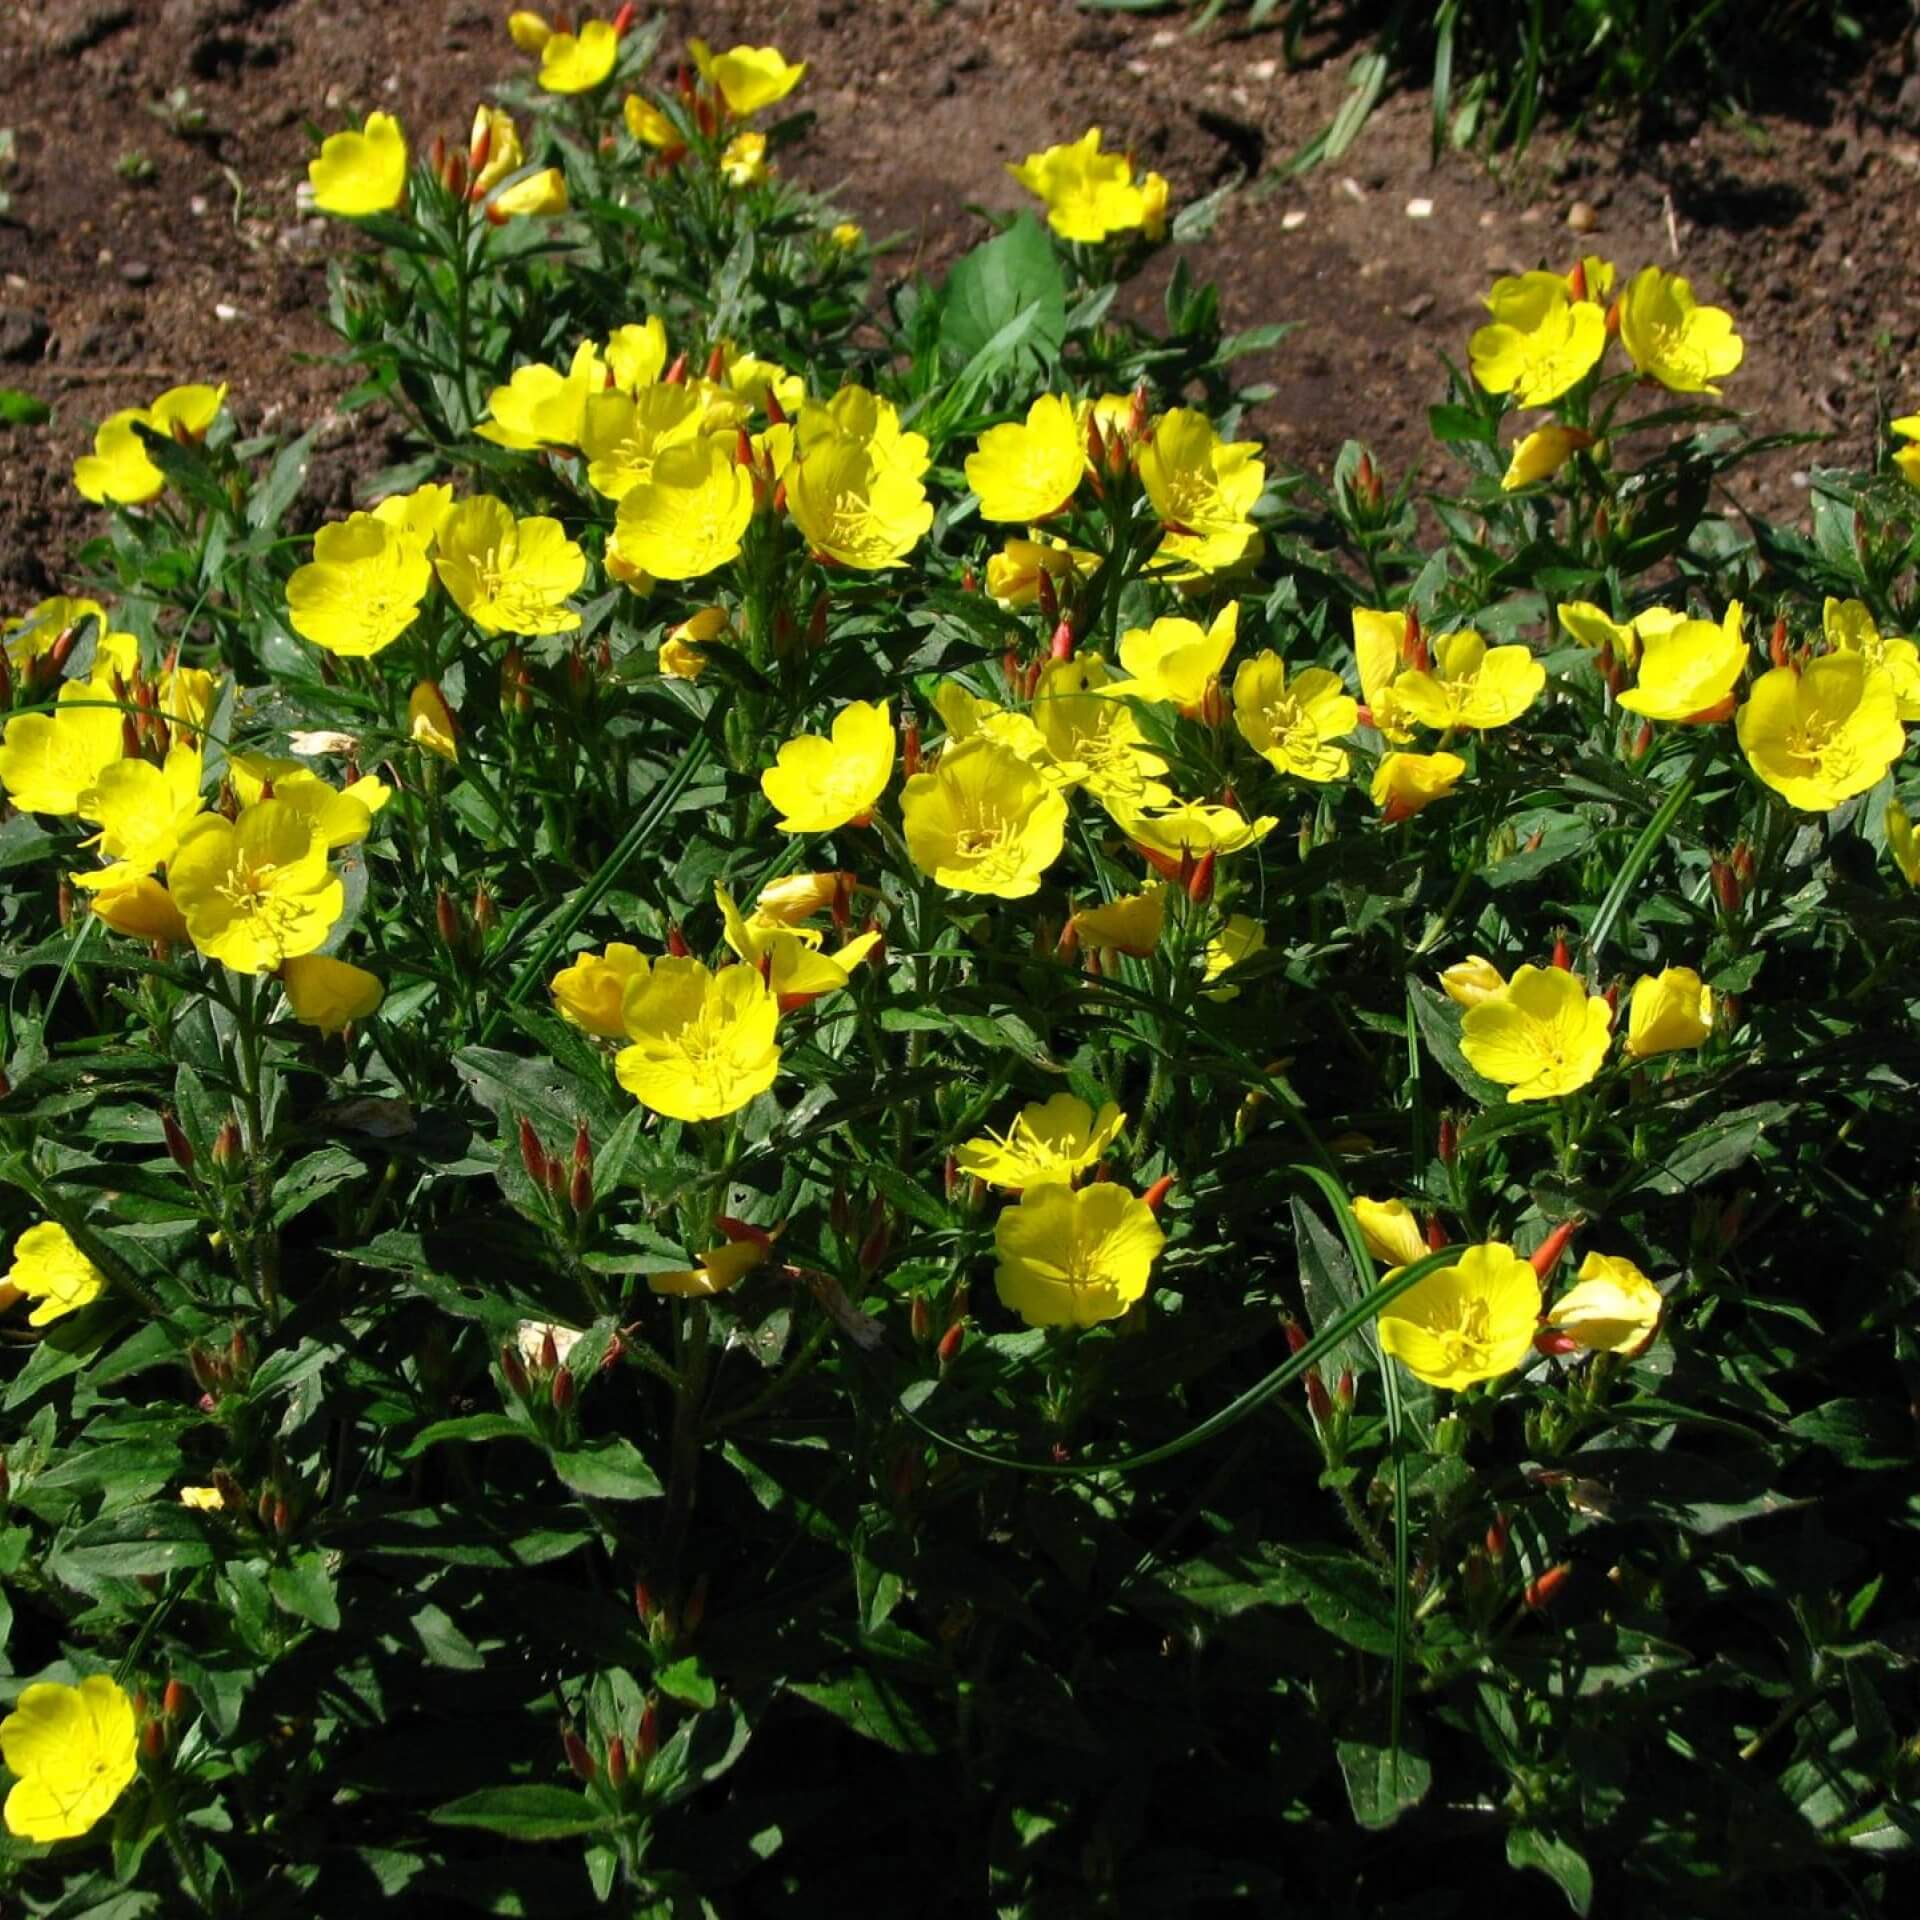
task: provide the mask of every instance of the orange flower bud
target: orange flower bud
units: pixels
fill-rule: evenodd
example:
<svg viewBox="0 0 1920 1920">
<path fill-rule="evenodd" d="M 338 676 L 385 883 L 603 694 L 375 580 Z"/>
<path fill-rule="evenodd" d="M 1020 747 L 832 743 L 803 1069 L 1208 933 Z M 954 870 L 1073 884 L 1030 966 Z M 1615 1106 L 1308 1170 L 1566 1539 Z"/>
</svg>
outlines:
<svg viewBox="0 0 1920 1920">
<path fill-rule="evenodd" d="M 1176 1182 L 1176 1176 L 1170 1174 L 1162 1176 L 1153 1183 L 1141 1197 L 1143 1204 L 1151 1211 L 1157 1214 Z"/>
<path fill-rule="evenodd" d="M 1523 1604 L 1529 1611 L 1543 1611 L 1551 1606 L 1556 1596 L 1571 1577 L 1573 1568 L 1564 1563 L 1547 1570 L 1526 1585 L 1523 1595 Z"/>
<path fill-rule="evenodd" d="M 943 1370 L 957 1357 L 963 1345 L 965 1336 L 965 1321 L 957 1318 L 943 1335 L 936 1350 L 936 1356 L 939 1367 Z"/>
<path fill-rule="evenodd" d="M 1576 1218 L 1559 1223 L 1529 1257 L 1537 1277 L 1544 1280 L 1551 1274 L 1581 1222 Z"/>
<path fill-rule="evenodd" d="M 689 356 L 684 350 L 678 354 L 662 376 L 662 385 L 685 385 L 688 376 Z"/>
<path fill-rule="evenodd" d="M 1210 846 L 1193 865 L 1186 881 L 1186 891 L 1189 899 L 1197 904 L 1203 904 L 1211 899 L 1214 885 L 1217 851 Z"/>
<path fill-rule="evenodd" d="M 1502 1510 L 1496 1509 L 1488 1528 L 1485 1538 L 1486 1553 L 1497 1562 L 1505 1556 L 1510 1537 L 1510 1522 Z"/>
</svg>

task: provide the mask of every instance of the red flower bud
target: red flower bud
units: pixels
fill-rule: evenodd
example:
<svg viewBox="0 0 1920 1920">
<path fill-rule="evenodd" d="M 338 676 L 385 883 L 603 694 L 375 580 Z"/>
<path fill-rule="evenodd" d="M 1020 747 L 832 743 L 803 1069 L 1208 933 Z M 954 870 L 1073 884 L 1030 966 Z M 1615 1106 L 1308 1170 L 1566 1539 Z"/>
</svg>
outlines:
<svg viewBox="0 0 1920 1920">
<path fill-rule="evenodd" d="M 1445 1248 L 1449 1243 L 1445 1228 L 1438 1214 L 1430 1214 L 1425 1223 L 1425 1240 L 1429 1251 L 1438 1252 Z"/>
<path fill-rule="evenodd" d="M 671 385 L 684 385 L 687 381 L 689 361 L 687 353 L 683 351 L 678 354 L 662 376 L 662 384 Z"/>
<path fill-rule="evenodd" d="M 667 936 L 667 946 L 669 953 L 676 957 L 691 957 L 691 949 L 678 923 L 672 923 L 669 928 Z"/>
<path fill-rule="evenodd" d="M 1586 301 L 1588 297 L 1588 284 L 1584 260 L 1578 260 L 1567 276 L 1569 298 L 1576 302 Z"/>
<path fill-rule="evenodd" d="M 1710 875 L 1714 894 L 1723 911 L 1730 915 L 1737 914 L 1742 904 L 1743 890 L 1737 872 L 1725 861 L 1715 855 L 1710 864 Z"/>
<path fill-rule="evenodd" d="M 1058 617 L 1059 605 L 1057 591 L 1050 573 L 1043 567 L 1036 578 L 1036 594 L 1039 607 L 1044 617 L 1052 621 Z"/>
<path fill-rule="evenodd" d="M 1496 1508 L 1485 1537 L 1486 1554 L 1496 1561 L 1502 1559 L 1506 1552 L 1510 1536 L 1510 1522 L 1502 1510 Z"/>
<path fill-rule="evenodd" d="M 446 888 L 442 886 L 436 890 L 435 907 L 436 928 L 443 945 L 451 951 L 457 951 L 464 943 L 465 930 L 460 910 Z"/>
<path fill-rule="evenodd" d="M 238 1165 L 242 1156 L 242 1137 L 237 1121 L 229 1117 L 218 1130 L 212 1148 L 212 1156 L 217 1166 L 224 1171 L 230 1171 Z"/>
<path fill-rule="evenodd" d="M 183 1171 L 191 1172 L 195 1162 L 194 1150 L 174 1113 L 169 1109 L 163 1109 L 161 1116 L 164 1143 L 170 1156 Z"/>
<path fill-rule="evenodd" d="M 524 1399 L 530 1392 L 531 1383 L 523 1360 L 514 1343 L 506 1341 L 500 1349 L 500 1363 L 503 1377 L 510 1391 L 515 1397 Z"/>
<path fill-rule="evenodd" d="M 591 1752 L 575 1730 L 569 1726 L 562 1728 L 561 1737 L 564 1752 L 573 1772 L 584 1782 L 591 1782 L 596 1778 L 597 1769 Z"/>
<path fill-rule="evenodd" d="M 902 751 L 902 764 L 905 775 L 910 778 L 918 774 L 922 767 L 920 723 L 916 714 L 908 714 L 903 728 Z"/>
<path fill-rule="evenodd" d="M 943 1371 L 960 1352 L 965 1336 L 965 1323 L 963 1319 L 956 1319 L 943 1334 L 936 1351 L 937 1363 Z"/>
<path fill-rule="evenodd" d="M 559 1367 L 559 1352 L 553 1329 L 549 1326 L 543 1330 L 540 1354 L 540 1365 L 544 1374 L 551 1374 Z"/>
<path fill-rule="evenodd" d="M 1533 1337 L 1533 1346 L 1538 1353 L 1553 1357 L 1563 1357 L 1578 1351 L 1580 1343 L 1570 1334 L 1560 1329 L 1542 1324 Z"/>
<path fill-rule="evenodd" d="M 1560 970 L 1571 970 L 1571 950 L 1564 934 L 1556 933 L 1550 959 L 1551 966 Z"/>
<path fill-rule="evenodd" d="M 916 1292 L 910 1301 L 910 1333 L 916 1344 L 924 1344 L 931 1336 L 931 1311 L 929 1303 L 923 1294 Z"/>
<path fill-rule="evenodd" d="M 147 1721 L 141 1728 L 140 1737 L 142 1751 L 149 1760 L 157 1760 L 164 1754 L 166 1743 L 166 1726 L 161 1720 Z"/>
<path fill-rule="evenodd" d="M 1788 623 L 1785 614 L 1777 616 L 1770 638 L 1769 655 L 1772 665 L 1776 668 L 1786 667 L 1790 660 Z"/>
<path fill-rule="evenodd" d="M 530 1119 L 522 1115 L 518 1123 L 518 1146 L 524 1169 L 530 1179 L 537 1187 L 545 1188 L 547 1178 L 548 1158 Z"/>
<path fill-rule="evenodd" d="M 1529 1611 L 1542 1611 L 1551 1606 L 1556 1596 L 1572 1575 L 1572 1566 L 1563 1563 L 1547 1570 L 1528 1583 L 1523 1594 L 1523 1603 Z"/>
<path fill-rule="evenodd" d="M 1170 1174 L 1162 1176 L 1153 1183 L 1141 1197 L 1144 1205 L 1151 1211 L 1157 1214 L 1176 1182 L 1176 1176 Z"/>
<path fill-rule="evenodd" d="M 1438 1125 L 1437 1154 L 1443 1166 L 1451 1167 L 1455 1164 L 1458 1153 L 1458 1125 L 1452 1113 L 1442 1113 Z"/>
<path fill-rule="evenodd" d="M 176 1679 L 170 1678 L 166 1683 L 163 1694 L 162 1711 L 168 1720 L 177 1720 L 184 1716 L 190 1705 L 191 1697 L 185 1686 Z"/>
<path fill-rule="evenodd" d="M 650 1589 L 644 1580 L 635 1579 L 633 1590 L 633 1596 L 636 1615 L 643 1626 L 649 1624 L 657 1610 L 656 1603 Z"/>
<path fill-rule="evenodd" d="M 1064 661 L 1071 658 L 1075 643 L 1075 635 L 1073 625 L 1070 619 L 1063 617 L 1058 621 L 1051 636 L 1049 652 L 1053 661 Z"/>
<path fill-rule="evenodd" d="M 634 1746 L 635 1754 L 643 1765 L 651 1761 L 658 1749 L 659 1735 L 657 1702 L 650 1697 L 644 1705 L 637 1729 Z"/>
<path fill-rule="evenodd" d="M 1202 905 L 1211 899 L 1214 886 L 1217 852 L 1210 846 L 1193 866 L 1186 880 L 1186 890 L 1189 900 Z"/>
<path fill-rule="evenodd" d="M 635 0 L 626 0 L 612 19 L 612 29 L 616 37 L 622 37 L 632 26 L 637 16 L 638 8 Z"/>
<path fill-rule="evenodd" d="M 1732 866 L 1744 889 L 1751 886 L 1757 872 L 1757 864 L 1753 847 L 1743 838 L 1735 844 L 1730 857 Z"/>
<path fill-rule="evenodd" d="M 1556 1226 L 1529 1257 L 1537 1277 L 1543 1280 L 1549 1277 L 1581 1222 L 1575 1217 Z"/>
<path fill-rule="evenodd" d="M 576 1386 L 570 1368 L 562 1364 L 553 1374 L 550 1392 L 551 1403 L 555 1411 L 564 1414 L 572 1410 L 576 1401 Z"/>
<path fill-rule="evenodd" d="M 1291 1353 L 1296 1355 L 1308 1345 L 1310 1336 L 1305 1328 L 1296 1320 L 1290 1316 L 1282 1322 L 1282 1329 Z"/>
<path fill-rule="evenodd" d="M 617 1793 L 623 1788 L 628 1776 L 627 1754 L 624 1740 L 617 1735 L 609 1739 L 606 1758 L 608 1782 Z"/>
<path fill-rule="evenodd" d="M 1334 1409 L 1323 1380 L 1317 1368 L 1309 1368 L 1305 1380 L 1305 1390 L 1310 1413 L 1316 1425 L 1323 1428 L 1331 1423 Z"/>
</svg>

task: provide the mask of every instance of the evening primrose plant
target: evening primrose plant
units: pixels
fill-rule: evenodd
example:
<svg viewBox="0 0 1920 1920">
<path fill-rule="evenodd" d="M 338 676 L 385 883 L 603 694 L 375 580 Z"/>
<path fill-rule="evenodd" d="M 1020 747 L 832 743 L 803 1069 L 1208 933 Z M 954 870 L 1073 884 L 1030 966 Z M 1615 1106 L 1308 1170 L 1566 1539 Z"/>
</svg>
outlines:
<svg viewBox="0 0 1920 1920">
<path fill-rule="evenodd" d="M 1164 338 L 1112 318 L 1114 291 L 1196 204 L 1075 129 L 1037 126 L 1023 210 L 948 272 L 869 298 L 870 247 L 788 176 L 811 63 L 780 47 L 678 43 L 628 9 L 508 21 L 526 65 L 495 102 L 450 101 L 438 132 L 370 114 L 323 135 L 308 186 L 338 233 L 329 314 L 404 455 L 329 515 L 301 497 L 309 441 L 247 439 L 211 369 L 113 430 L 73 475 L 101 515 L 61 594 L 4 613 L 0 948 L 0 1755 L 7 1772 L 0 1888 L 25 1913 L 311 1909 L 381 1894 L 442 1911 L 1095 1913 L 1128 1896 L 1197 1920 L 1228 1898 L 1358 1916 L 1465 1883 L 1590 1909 L 1861 1911 L 1884 1898 L 1916 1826 L 1910 1602 L 1886 1550 L 1909 1520 L 1919 924 L 1915 489 L 1904 472 L 1814 472 L 1805 529 L 1742 512 L 1741 321 L 1662 269 L 1551 261 L 1499 285 L 1431 424 L 1462 477 L 1417 499 L 1355 442 L 1322 486 L 1265 451 L 1210 294 L 1173 269 Z"/>
</svg>

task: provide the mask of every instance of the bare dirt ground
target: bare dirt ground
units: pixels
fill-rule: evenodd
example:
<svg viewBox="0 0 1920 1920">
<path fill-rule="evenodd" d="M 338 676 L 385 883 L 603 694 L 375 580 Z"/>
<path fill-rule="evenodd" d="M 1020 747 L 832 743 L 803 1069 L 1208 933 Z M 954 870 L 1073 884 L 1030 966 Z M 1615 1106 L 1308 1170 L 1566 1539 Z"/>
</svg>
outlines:
<svg viewBox="0 0 1920 1920">
<path fill-rule="evenodd" d="M 1673 266 L 1737 315 L 1750 349 L 1727 394 L 1769 428 L 1833 436 L 1754 468 L 1746 497 L 1769 512 L 1792 516 L 1807 463 L 1870 460 L 1881 420 L 1920 401 L 1920 310 L 1909 285 L 1920 200 L 1920 92 L 1909 44 L 1882 46 L 1846 71 L 1786 62 L 1752 113 L 1687 112 L 1678 124 L 1542 132 L 1521 164 L 1496 172 L 1468 155 L 1429 165 L 1429 99 L 1417 90 L 1389 98 L 1343 161 L 1293 180 L 1274 170 L 1328 121 L 1344 91 L 1347 47 L 1329 41 L 1289 71 L 1275 32 L 1188 34 L 1181 18 L 1093 14 L 1061 0 L 685 0 L 666 6 L 668 35 L 775 42 L 812 65 L 801 101 L 819 116 L 810 139 L 783 163 L 839 200 L 875 234 L 901 235 L 886 272 L 933 271 L 984 233 L 973 207 L 1021 203 L 1004 163 L 1096 123 L 1170 177 L 1181 201 L 1244 173 L 1256 187 L 1235 197 L 1190 266 L 1220 284 L 1228 329 L 1290 319 L 1299 331 L 1245 370 L 1275 390 L 1252 420 L 1281 462 L 1324 473 L 1347 436 L 1366 439 L 1390 471 L 1438 482 L 1444 470 L 1424 426 L 1494 275 L 1601 251 L 1628 269 L 1650 260 Z M 98 518 L 72 494 L 67 467 L 99 418 L 181 379 L 229 380 L 243 426 L 302 426 L 326 417 L 347 383 L 321 316 L 330 230 L 295 205 L 312 137 L 378 106 L 399 112 L 416 142 L 464 130 L 475 102 L 522 61 L 502 30 L 506 6 L 478 0 L 22 0 L 0 13 L 0 126 L 15 133 L 0 235 L 0 384 L 33 392 L 55 408 L 45 427 L 0 427 L 0 612 L 49 590 Z M 304 505 L 309 517 L 347 505 L 359 431 L 339 421 Z"/>
</svg>

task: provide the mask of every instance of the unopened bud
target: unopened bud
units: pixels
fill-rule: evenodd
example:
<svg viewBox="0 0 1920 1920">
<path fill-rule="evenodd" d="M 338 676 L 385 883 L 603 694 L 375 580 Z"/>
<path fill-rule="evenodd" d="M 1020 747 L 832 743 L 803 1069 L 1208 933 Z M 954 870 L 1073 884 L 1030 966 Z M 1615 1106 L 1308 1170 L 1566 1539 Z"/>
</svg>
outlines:
<svg viewBox="0 0 1920 1920">
<path fill-rule="evenodd" d="M 493 894 L 483 880 L 476 885 L 471 912 L 473 930 L 477 938 L 483 938 L 499 925 L 499 914 Z"/>
<path fill-rule="evenodd" d="M 1556 933 L 1551 953 L 1550 963 L 1553 968 L 1564 971 L 1571 970 L 1571 952 L 1569 944 L 1564 934 Z"/>
<path fill-rule="evenodd" d="M 1308 1345 L 1310 1336 L 1307 1331 L 1296 1319 L 1289 1316 L 1282 1322 L 1282 1330 L 1291 1354 L 1297 1355 Z"/>
<path fill-rule="evenodd" d="M 1196 904 L 1204 904 L 1211 899 L 1214 887 L 1217 850 L 1209 846 L 1194 865 L 1186 883 L 1187 897 Z"/>
<path fill-rule="evenodd" d="M 1338 1408 L 1343 1412 L 1350 1412 L 1354 1403 L 1356 1391 L 1355 1377 L 1351 1368 L 1343 1368 L 1336 1383 L 1335 1398 Z"/>
<path fill-rule="evenodd" d="M 1323 1428 L 1329 1425 L 1333 1418 L 1334 1408 L 1318 1368 L 1309 1368 L 1305 1380 L 1305 1390 L 1310 1413 L 1316 1425 Z"/>
<path fill-rule="evenodd" d="M 164 1722 L 151 1719 L 143 1724 L 140 1731 L 140 1740 L 143 1753 L 149 1760 L 157 1760 L 163 1756 L 166 1746 L 166 1728 Z"/>
<path fill-rule="evenodd" d="M 1537 1277 L 1544 1280 L 1550 1276 L 1580 1224 L 1577 1218 L 1564 1221 L 1555 1227 L 1529 1257 Z"/>
<path fill-rule="evenodd" d="M 615 14 L 611 23 L 613 32 L 616 38 L 623 37 L 631 28 L 637 16 L 638 8 L 635 0 L 626 0 Z"/>
<path fill-rule="evenodd" d="M 642 1765 L 649 1763 L 657 1752 L 659 1740 L 658 1711 L 657 1701 L 650 1697 L 643 1707 L 636 1734 L 635 1753 Z"/>
<path fill-rule="evenodd" d="M 683 350 L 668 367 L 662 377 L 662 385 L 684 385 L 687 381 L 689 362 L 688 354 Z"/>
<path fill-rule="evenodd" d="M 1176 1176 L 1170 1174 L 1159 1177 L 1146 1191 L 1141 1197 L 1144 1205 L 1151 1211 L 1157 1214 L 1176 1182 Z"/>
<path fill-rule="evenodd" d="M 572 1410 L 576 1401 L 576 1390 L 574 1378 L 569 1367 L 561 1364 L 553 1373 L 550 1392 L 551 1403 L 555 1411 L 564 1414 Z"/>
<path fill-rule="evenodd" d="M 1075 634 L 1072 620 L 1063 617 L 1057 623 L 1052 634 L 1049 648 L 1050 658 L 1055 661 L 1064 661 L 1072 657 L 1075 644 Z"/>
<path fill-rule="evenodd" d="M 1573 1568 L 1564 1563 L 1547 1570 L 1528 1583 L 1523 1592 L 1523 1604 L 1530 1611 L 1544 1611 L 1552 1605 L 1557 1595 L 1571 1577 Z"/>
<path fill-rule="evenodd" d="M 465 930 L 460 910 L 447 889 L 443 886 L 436 890 L 435 907 L 436 927 L 442 944 L 450 951 L 458 950 L 464 943 Z"/>
<path fill-rule="evenodd" d="M 518 1123 L 518 1145 L 523 1167 L 529 1178 L 536 1186 L 544 1188 L 546 1183 L 548 1158 L 530 1119 L 522 1115 Z"/>
<path fill-rule="evenodd" d="M 185 1686 L 177 1679 L 169 1678 L 163 1691 L 162 1712 L 168 1720 L 179 1720 L 189 1709 L 191 1696 Z"/>
<path fill-rule="evenodd" d="M 672 956 L 682 958 L 691 957 L 691 948 L 677 922 L 669 926 L 667 938 L 667 949 Z"/>
<path fill-rule="evenodd" d="M 1452 1113 L 1443 1113 L 1438 1122 L 1437 1154 L 1443 1166 L 1451 1167 L 1455 1164 L 1458 1154 L 1458 1124 Z"/>
<path fill-rule="evenodd" d="M 1485 1545 L 1488 1556 L 1495 1561 L 1502 1559 L 1506 1552 L 1510 1536 L 1510 1524 L 1505 1512 L 1496 1509 L 1485 1536 Z"/>
<path fill-rule="evenodd" d="M 169 1155 L 181 1170 L 191 1172 L 195 1162 L 194 1150 L 177 1117 L 170 1109 L 162 1109 L 161 1119 L 164 1141 Z"/>
<path fill-rule="evenodd" d="M 229 1117 L 219 1128 L 212 1145 L 212 1158 L 221 1171 L 231 1171 L 240 1163 L 242 1152 L 242 1138 L 238 1122 Z"/>
<path fill-rule="evenodd" d="M 923 1344 L 931 1337 L 932 1325 L 931 1309 L 925 1296 L 916 1291 L 910 1301 L 910 1333 L 916 1344 Z"/>
<path fill-rule="evenodd" d="M 891 1245 L 892 1227 L 889 1215 L 884 1203 L 876 1200 L 871 1211 L 868 1230 L 858 1250 L 857 1261 L 863 1275 L 869 1275 L 877 1271 L 885 1262 Z"/>
<path fill-rule="evenodd" d="M 617 1793 L 623 1788 L 628 1776 L 626 1743 L 616 1734 L 608 1742 L 606 1760 L 608 1782 Z"/>
<path fill-rule="evenodd" d="M 1743 891 L 1737 872 L 1726 861 L 1716 856 L 1710 862 L 1710 873 L 1714 894 L 1722 910 L 1730 915 L 1738 914 L 1742 903 Z"/>
<path fill-rule="evenodd" d="M 1769 657 L 1774 668 L 1785 668 L 1789 663 L 1790 659 L 1788 623 L 1783 613 L 1776 618 L 1769 642 Z"/>
<path fill-rule="evenodd" d="M 910 778 L 921 772 L 921 731 L 917 715 L 909 714 L 903 727 L 902 748 L 902 765 L 904 774 Z"/>
<path fill-rule="evenodd" d="M 589 1783 L 595 1779 L 597 1770 L 593 1757 L 586 1744 L 571 1726 L 562 1728 L 561 1737 L 564 1752 L 570 1766 L 578 1778 Z"/>
<path fill-rule="evenodd" d="M 948 1328 L 939 1341 L 936 1356 L 939 1367 L 943 1370 L 957 1357 L 963 1345 L 965 1336 L 965 1320 L 957 1319 Z"/>
<path fill-rule="evenodd" d="M 284 1495 L 274 1498 L 272 1513 L 272 1528 L 276 1536 L 282 1539 L 288 1538 L 292 1530 L 292 1512 L 290 1504 Z"/>
<path fill-rule="evenodd" d="M 503 1343 L 500 1352 L 500 1363 L 503 1377 L 511 1393 L 517 1398 L 525 1399 L 531 1391 L 531 1383 L 523 1360 L 515 1344 L 511 1341 Z"/>
<path fill-rule="evenodd" d="M 1756 875 L 1757 863 L 1753 847 L 1743 838 L 1737 842 L 1730 857 L 1732 867 L 1744 890 L 1750 887 Z"/>
</svg>

